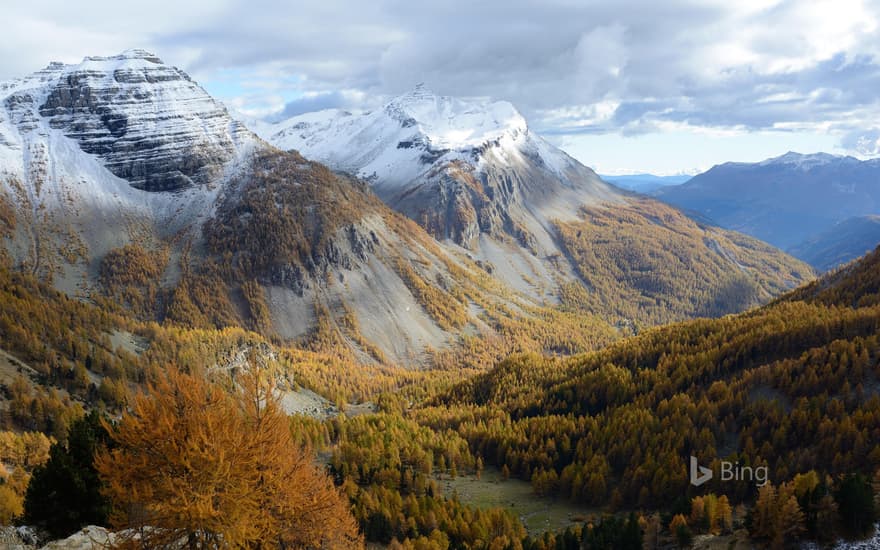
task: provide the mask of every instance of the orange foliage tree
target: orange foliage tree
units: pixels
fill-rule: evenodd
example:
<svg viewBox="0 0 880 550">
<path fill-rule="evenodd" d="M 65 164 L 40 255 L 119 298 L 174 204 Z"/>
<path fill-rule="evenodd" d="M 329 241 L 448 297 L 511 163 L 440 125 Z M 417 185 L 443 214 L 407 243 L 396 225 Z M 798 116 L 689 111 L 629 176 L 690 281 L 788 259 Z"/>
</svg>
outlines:
<svg viewBox="0 0 880 550">
<path fill-rule="evenodd" d="M 346 549 L 364 546 L 345 498 L 333 485 L 329 477 L 313 464 L 311 454 L 294 444 L 288 419 L 276 400 L 273 385 L 266 377 L 248 372 L 239 377 L 232 394 L 198 376 L 169 370 L 148 392 L 135 398 L 132 411 L 109 429 L 115 445 L 97 455 L 95 464 L 106 486 L 105 491 L 113 504 L 112 525 L 124 530 L 118 545 L 126 547 L 253 548 L 272 547 Z"/>
</svg>

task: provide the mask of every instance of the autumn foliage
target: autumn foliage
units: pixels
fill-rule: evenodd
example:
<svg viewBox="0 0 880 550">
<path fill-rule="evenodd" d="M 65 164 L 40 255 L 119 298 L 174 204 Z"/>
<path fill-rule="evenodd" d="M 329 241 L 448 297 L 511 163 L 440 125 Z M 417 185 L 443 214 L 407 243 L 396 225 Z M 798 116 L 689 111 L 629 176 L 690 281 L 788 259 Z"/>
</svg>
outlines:
<svg viewBox="0 0 880 550">
<path fill-rule="evenodd" d="M 254 548 L 267 547 L 349 549 L 363 544 L 345 498 L 313 463 L 311 455 L 293 443 L 288 420 L 273 396 L 273 385 L 254 373 L 241 376 L 233 394 L 199 376 L 170 370 L 150 387 L 149 394 L 136 397 L 132 410 L 110 429 L 115 448 L 98 454 L 95 464 L 105 484 L 105 492 L 114 504 L 111 521 L 114 527 L 128 529 L 121 539 L 120 547 L 159 548 L 182 544 L 192 548 Z"/>
<path fill-rule="evenodd" d="M 718 316 L 747 309 L 812 278 L 813 274 L 810 267 L 750 237 L 697 222 L 676 209 L 648 199 L 635 199 L 629 204 L 584 209 L 582 220 L 557 224 L 561 243 L 586 285 L 569 285 L 562 290 L 563 304 L 570 309 L 598 314 L 610 320 L 625 319 L 644 325 L 656 325 L 702 316 Z"/>
</svg>

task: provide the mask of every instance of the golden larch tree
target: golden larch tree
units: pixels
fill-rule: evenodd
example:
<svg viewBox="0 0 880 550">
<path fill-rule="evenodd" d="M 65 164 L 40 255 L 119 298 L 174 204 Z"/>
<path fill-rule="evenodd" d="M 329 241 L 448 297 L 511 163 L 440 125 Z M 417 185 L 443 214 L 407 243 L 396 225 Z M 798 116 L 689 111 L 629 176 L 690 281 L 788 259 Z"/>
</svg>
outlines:
<svg viewBox="0 0 880 550">
<path fill-rule="evenodd" d="M 115 426 L 108 426 L 114 445 L 96 456 L 96 465 L 113 506 L 111 525 L 124 530 L 117 546 L 152 548 L 178 547 L 201 548 L 261 548 L 346 549 L 364 546 L 345 497 L 336 489 L 328 476 L 312 463 L 312 454 L 296 445 L 290 433 L 290 423 L 276 399 L 271 378 L 249 371 L 240 376 L 231 393 L 199 376 L 170 369 L 143 395 L 136 396 L 131 410 Z"/>
</svg>

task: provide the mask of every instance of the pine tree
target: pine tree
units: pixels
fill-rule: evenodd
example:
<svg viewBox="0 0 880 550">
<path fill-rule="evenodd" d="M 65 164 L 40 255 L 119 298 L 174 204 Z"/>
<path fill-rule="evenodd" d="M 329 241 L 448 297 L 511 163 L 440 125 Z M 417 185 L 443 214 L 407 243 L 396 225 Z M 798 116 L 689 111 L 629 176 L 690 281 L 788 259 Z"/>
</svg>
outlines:
<svg viewBox="0 0 880 550">
<path fill-rule="evenodd" d="M 24 506 L 24 518 L 26 523 L 43 527 L 55 537 L 65 537 L 87 525 L 104 525 L 107 519 L 109 504 L 100 491 L 101 485 L 97 472 L 93 464 L 95 454 L 107 441 L 107 434 L 96 411 L 71 424 L 67 446 L 57 443 L 52 446 L 49 459 L 44 465 L 35 469 L 26 492 Z"/>
<path fill-rule="evenodd" d="M 872 487 L 864 475 L 860 474 L 852 474 L 842 480 L 834 496 L 837 505 L 842 526 L 848 536 L 860 537 L 870 533 L 876 518 L 874 503 L 874 497 Z"/>
</svg>

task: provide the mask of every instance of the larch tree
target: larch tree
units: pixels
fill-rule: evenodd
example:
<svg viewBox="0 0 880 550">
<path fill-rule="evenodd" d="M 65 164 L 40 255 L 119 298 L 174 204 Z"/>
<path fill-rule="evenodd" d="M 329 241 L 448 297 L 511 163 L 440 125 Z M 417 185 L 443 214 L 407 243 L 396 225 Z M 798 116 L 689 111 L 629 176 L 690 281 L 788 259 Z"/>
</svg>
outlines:
<svg viewBox="0 0 880 550">
<path fill-rule="evenodd" d="M 295 444 L 290 432 L 290 423 L 277 402 L 270 379 L 247 371 L 229 392 L 202 377 L 170 369 L 143 395 L 136 396 L 131 412 L 125 414 L 115 426 L 108 426 L 114 447 L 97 455 L 96 465 L 113 506 L 111 522 L 115 528 L 123 529 L 118 546 L 152 548 L 299 548 L 341 549 L 358 548 L 364 545 L 346 501 L 327 475 L 312 463 L 311 454 Z"/>
</svg>

